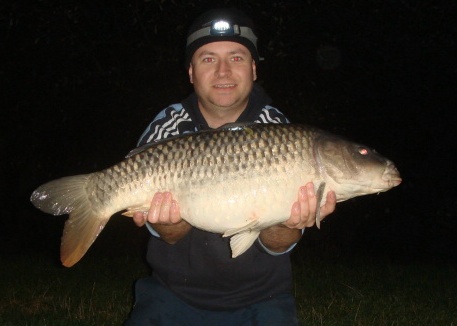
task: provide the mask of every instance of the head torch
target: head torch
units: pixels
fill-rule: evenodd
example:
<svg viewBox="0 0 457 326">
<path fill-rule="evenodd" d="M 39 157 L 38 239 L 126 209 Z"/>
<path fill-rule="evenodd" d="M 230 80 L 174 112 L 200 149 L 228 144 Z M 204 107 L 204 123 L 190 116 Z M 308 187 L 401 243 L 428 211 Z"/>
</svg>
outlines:
<svg viewBox="0 0 457 326">
<path fill-rule="evenodd" d="M 226 20 L 213 20 L 210 26 L 205 27 L 198 30 L 189 35 L 187 39 L 187 47 L 193 42 L 203 37 L 209 36 L 220 37 L 236 36 L 248 39 L 251 43 L 256 44 L 257 38 L 251 28 L 243 26 L 240 26 L 236 24 L 232 24 Z"/>
<path fill-rule="evenodd" d="M 223 41 L 236 42 L 246 47 L 250 52 L 254 61 L 258 63 L 261 59 L 257 50 L 257 38 L 254 32 L 254 25 L 251 19 L 242 12 L 234 8 L 221 8 L 207 11 L 198 17 L 196 19 L 189 28 L 187 35 L 185 59 L 186 68 L 189 67 L 192 57 L 196 50 L 206 44 L 213 42 L 219 42 Z"/>
</svg>

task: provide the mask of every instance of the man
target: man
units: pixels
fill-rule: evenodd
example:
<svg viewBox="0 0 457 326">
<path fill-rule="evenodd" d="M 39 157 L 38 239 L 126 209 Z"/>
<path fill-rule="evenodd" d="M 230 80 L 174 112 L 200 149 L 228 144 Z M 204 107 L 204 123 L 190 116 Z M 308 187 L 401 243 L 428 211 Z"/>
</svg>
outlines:
<svg viewBox="0 0 457 326">
<path fill-rule="evenodd" d="M 255 244 L 243 254 L 236 258 L 231 258 L 229 239 L 194 228 L 180 217 L 179 204 L 169 192 L 154 194 L 148 213 L 135 213 L 134 220 L 139 227 L 146 224 L 152 235 L 148 245 L 147 259 L 153 270 L 153 276 L 137 281 L 135 292 L 135 304 L 127 325 L 288 325 L 297 325 L 295 303 L 291 292 L 292 282 L 290 258 L 290 251 L 301 238 L 304 228 L 313 226 L 317 205 L 312 182 L 298 189 L 297 201 L 292 205 L 290 217 L 286 222 L 263 230 Z M 259 59 L 252 22 L 242 13 L 233 9 L 211 10 L 199 17 L 189 29 L 186 51 L 186 61 L 189 77 L 195 92 L 181 103 L 172 105 L 161 112 L 147 128 L 140 139 L 139 145 L 173 136 L 221 126 L 231 122 L 287 123 L 288 121 L 281 112 L 269 105 L 270 100 L 263 90 L 255 84 L 257 64 Z M 323 218 L 335 209 L 335 194 L 331 192 L 320 211 Z"/>
</svg>

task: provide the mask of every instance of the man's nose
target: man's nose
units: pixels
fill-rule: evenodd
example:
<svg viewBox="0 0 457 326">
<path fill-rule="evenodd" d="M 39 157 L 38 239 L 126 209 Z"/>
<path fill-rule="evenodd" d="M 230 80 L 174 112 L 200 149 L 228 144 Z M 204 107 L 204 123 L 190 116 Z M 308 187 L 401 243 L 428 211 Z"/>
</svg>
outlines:
<svg viewBox="0 0 457 326">
<path fill-rule="evenodd" d="M 231 71 L 229 63 L 227 60 L 220 60 L 217 66 L 216 73 L 218 77 L 229 75 Z"/>
</svg>

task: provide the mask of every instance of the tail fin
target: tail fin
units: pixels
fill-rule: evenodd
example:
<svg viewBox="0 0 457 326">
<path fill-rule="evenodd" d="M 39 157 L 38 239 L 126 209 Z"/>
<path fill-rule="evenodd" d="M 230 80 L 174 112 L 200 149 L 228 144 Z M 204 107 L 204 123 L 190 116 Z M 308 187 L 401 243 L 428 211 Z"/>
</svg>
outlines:
<svg viewBox="0 0 457 326">
<path fill-rule="evenodd" d="M 86 192 L 87 183 L 89 182 L 90 174 L 62 178 L 52 181 L 41 186 L 35 190 L 31 196 L 32 203 L 38 208 L 44 212 L 55 215 L 70 214 L 69 219 L 66 221 L 61 242 L 61 260 L 64 266 L 70 267 L 79 261 L 84 255 L 100 233 L 108 221 L 111 215 L 107 216 L 100 216 L 98 212 L 94 210 Z"/>
</svg>

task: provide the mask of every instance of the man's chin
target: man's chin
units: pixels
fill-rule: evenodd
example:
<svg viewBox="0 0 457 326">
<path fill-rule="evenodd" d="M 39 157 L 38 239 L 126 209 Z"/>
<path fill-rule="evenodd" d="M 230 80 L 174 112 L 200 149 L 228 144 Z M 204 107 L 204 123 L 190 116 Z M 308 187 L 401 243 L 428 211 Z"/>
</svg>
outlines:
<svg viewBox="0 0 457 326">
<path fill-rule="evenodd" d="M 230 108 L 236 105 L 236 101 L 232 99 L 226 98 L 217 98 L 219 99 L 215 99 L 213 102 L 214 105 L 221 108 Z"/>
</svg>

